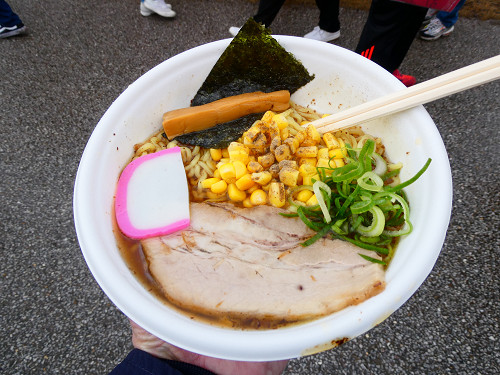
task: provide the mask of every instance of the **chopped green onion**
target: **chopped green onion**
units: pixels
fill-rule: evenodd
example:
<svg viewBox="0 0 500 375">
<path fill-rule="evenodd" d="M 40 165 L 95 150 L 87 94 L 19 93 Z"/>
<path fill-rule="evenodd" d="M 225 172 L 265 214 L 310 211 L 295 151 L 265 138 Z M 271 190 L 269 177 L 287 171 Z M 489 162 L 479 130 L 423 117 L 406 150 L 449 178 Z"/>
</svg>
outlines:
<svg viewBox="0 0 500 375">
<path fill-rule="evenodd" d="M 375 204 L 375 203 L 372 199 L 369 199 L 360 201 L 357 202 L 352 204 L 350 208 L 352 214 L 360 214 L 366 212 L 372 208 Z"/>
<path fill-rule="evenodd" d="M 330 226 L 328 225 L 326 225 L 321 229 L 312 237 L 307 240 L 304 243 L 300 244 L 304 247 L 307 247 L 326 235 L 330 230 Z"/>
<path fill-rule="evenodd" d="M 364 242 L 367 243 L 373 243 L 371 244 L 378 243 L 380 241 L 380 237 L 379 236 L 369 237 L 361 236 L 360 235 L 359 240 Z"/>
<path fill-rule="evenodd" d="M 340 235 L 346 235 L 349 233 L 340 227 L 343 226 L 343 225 L 346 219 L 340 219 L 342 220 L 338 220 L 331 226 L 331 230 L 336 233 Z"/>
<path fill-rule="evenodd" d="M 383 181 L 381 177 L 375 173 L 371 171 L 369 171 L 364 173 L 361 177 L 357 179 L 357 183 L 364 189 L 370 191 L 375 191 L 377 192 L 382 190 L 383 186 Z"/>
<path fill-rule="evenodd" d="M 305 215 L 304 210 L 302 206 L 299 206 L 297 210 L 297 214 L 306 225 L 307 226 L 311 229 L 315 231 L 320 231 L 322 227 L 322 226 L 317 224 L 312 221 Z"/>
<path fill-rule="evenodd" d="M 431 158 L 413 178 L 401 184 L 398 177 L 400 169 L 389 171 L 387 163 L 375 150 L 375 142 L 367 138 L 361 148 L 353 149 L 347 145 L 346 166 L 335 168 L 329 161 L 329 167 L 317 167 L 318 180 L 314 179 L 312 186 L 300 186 L 291 190 L 289 200 L 291 213 L 281 215 L 288 217 L 298 217 L 311 229 L 318 232 L 301 245 L 307 246 L 328 235 L 350 242 L 361 248 L 376 252 L 385 258 L 381 260 L 360 254 L 364 259 L 385 265 L 392 258 L 395 242 L 394 238 L 411 233 L 413 227 L 409 219 L 409 208 L 406 195 L 402 189 L 417 180 L 429 166 Z M 312 206 L 306 206 L 292 198 L 296 192 L 304 189 L 313 190 L 319 204 Z M 393 182 L 394 186 L 383 185 L 385 181 L 396 176 Z"/>
<path fill-rule="evenodd" d="M 377 246 L 370 244 L 364 243 L 346 236 L 338 236 L 348 242 L 352 243 L 361 248 L 368 250 L 374 251 L 380 254 L 387 255 L 390 251 L 386 248 Z"/>
<path fill-rule="evenodd" d="M 322 190 L 326 193 L 328 197 L 331 195 L 331 190 L 329 186 L 323 182 L 321 181 L 316 181 L 313 185 L 313 190 L 315 194 L 318 201 L 318 203 L 323 213 L 326 223 L 330 223 L 331 221 L 331 217 L 329 211 L 325 202 L 325 198 L 321 190 Z"/>
<path fill-rule="evenodd" d="M 383 158 L 378 154 L 374 152 L 371 157 L 375 160 L 375 167 L 373 171 L 376 174 L 381 177 L 384 176 L 387 171 L 387 164 Z"/>
<path fill-rule="evenodd" d="M 385 225 L 385 217 L 383 212 L 378 206 L 374 206 L 368 210 L 372 215 L 372 221 L 369 226 L 365 226 L 361 224 L 357 227 L 356 231 L 362 235 L 366 237 L 374 237 L 378 236 L 383 233 Z"/>
<path fill-rule="evenodd" d="M 371 257 L 368 256 L 360 253 L 357 254 L 359 255 L 366 260 L 371 261 L 369 262 L 377 263 L 383 265 L 387 265 L 387 263 L 381 260 Z"/>
<path fill-rule="evenodd" d="M 396 201 L 396 200 L 400 203 L 403 210 L 403 214 L 405 222 L 404 227 L 400 230 L 395 231 L 389 230 L 384 230 L 383 233 L 388 236 L 400 236 L 405 235 L 411 233 L 413 227 L 409 219 L 409 207 L 407 202 L 400 196 L 394 193 L 385 191 L 375 194 L 376 198 L 383 197 L 381 196 L 386 196 L 390 197 L 392 202 Z"/>
<path fill-rule="evenodd" d="M 395 186 L 386 188 L 386 191 L 392 192 L 396 192 L 408 186 L 414 182 L 426 171 L 430 164 L 432 160 L 433 159 L 429 158 L 428 159 L 424 166 L 410 179 L 405 182 Z"/>
</svg>

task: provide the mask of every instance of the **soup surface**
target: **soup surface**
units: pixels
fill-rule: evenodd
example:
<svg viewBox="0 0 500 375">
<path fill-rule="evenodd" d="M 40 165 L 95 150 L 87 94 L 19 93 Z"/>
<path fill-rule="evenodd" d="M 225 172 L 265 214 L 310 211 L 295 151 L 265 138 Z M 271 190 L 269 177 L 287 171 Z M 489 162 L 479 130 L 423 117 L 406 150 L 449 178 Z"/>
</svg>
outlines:
<svg viewBox="0 0 500 375">
<path fill-rule="evenodd" d="M 369 145 L 373 148 L 372 153 L 377 155 L 367 168 L 383 176 L 383 186 L 397 185 L 399 181 L 398 175 L 401 165 L 389 163 L 385 158 L 385 150 L 381 140 L 364 133 L 361 128 L 355 127 L 348 130 L 320 135 L 314 127 L 307 124 L 321 116 L 312 110 L 291 103 L 291 108 L 282 113 L 267 112 L 236 142 L 232 142 L 227 149 L 205 149 L 198 146 L 181 145 L 176 141 L 169 141 L 162 131 L 145 141 L 135 146 L 133 159 L 171 147 L 180 146 L 188 181 L 191 202 L 228 202 L 239 208 L 254 208 L 265 204 L 288 213 L 292 217 L 300 217 L 308 228 L 316 230 L 318 234 L 311 233 L 305 244 L 310 245 L 323 236 L 320 221 L 325 222 L 325 204 L 330 208 L 337 204 L 342 212 L 342 196 L 348 198 L 357 194 L 359 181 L 342 180 L 336 171 L 348 170 L 350 163 L 361 163 L 360 158 Z M 264 314 L 227 309 L 220 313 L 210 308 L 205 308 L 201 299 L 197 304 L 185 303 L 168 290 L 169 286 L 162 282 L 161 272 L 153 275 L 151 269 L 156 268 L 149 262 L 157 258 L 145 253 L 142 242 L 126 238 L 117 228 L 116 235 L 118 244 L 123 257 L 132 271 L 148 290 L 163 301 L 193 318 L 224 326 L 255 329 L 260 328 L 272 328 L 316 318 L 335 311 L 350 304 L 356 304 L 383 290 L 383 278 L 368 282 L 370 287 L 362 297 L 347 298 L 348 302 L 318 313 L 288 314 L 281 315 L 271 312 Z M 355 222 L 335 216 L 336 221 L 328 224 L 341 239 L 359 244 L 365 249 L 376 248 L 372 255 L 368 251 L 360 255 L 363 259 L 376 264 L 381 269 L 390 261 L 399 236 L 385 236 L 382 232 L 372 233 L 377 213 L 370 208 L 355 215 Z M 405 224 L 403 210 L 393 211 L 386 205 L 385 221 L 391 223 L 393 231 L 401 231 Z M 317 184 L 340 178 L 335 185 L 339 196 L 333 201 L 325 200 L 327 188 L 317 189 Z M 297 251 L 294 244 L 288 250 L 280 249 L 277 258 L 281 259 Z M 382 206 L 390 199 L 381 195 L 376 202 Z M 366 193 L 364 198 L 358 200 L 358 207 L 367 199 L 374 200 L 377 196 L 368 197 Z M 366 181 L 369 190 L 373 188 L 373 183 L 368 177 Z M 347 234 L 346 229 L 357 225 L 356 229 Z"/>
</svg>

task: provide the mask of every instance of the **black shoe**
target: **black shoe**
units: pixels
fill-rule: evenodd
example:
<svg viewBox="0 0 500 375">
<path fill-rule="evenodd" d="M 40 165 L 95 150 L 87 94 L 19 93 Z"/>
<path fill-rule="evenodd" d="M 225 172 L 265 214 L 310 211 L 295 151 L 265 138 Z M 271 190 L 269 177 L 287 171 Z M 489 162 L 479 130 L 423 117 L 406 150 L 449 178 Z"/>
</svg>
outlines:
<svg viewBox="0 0 500 375">
<path fill-rule="evenodd" d="M 0 38 L 5 38 L 21 34 L 26 32 L 26 28 L 23 23 L 10 27 L 8 27 L 0 25 Z"/>
</svg>

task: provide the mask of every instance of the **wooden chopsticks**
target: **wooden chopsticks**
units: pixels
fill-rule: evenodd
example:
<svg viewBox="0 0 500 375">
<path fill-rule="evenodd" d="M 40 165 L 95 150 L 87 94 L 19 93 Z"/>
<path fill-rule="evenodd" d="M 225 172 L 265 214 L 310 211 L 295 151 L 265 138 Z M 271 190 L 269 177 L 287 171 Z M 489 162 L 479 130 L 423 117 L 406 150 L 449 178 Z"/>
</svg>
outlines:
<svg viewBox="0 0 500 375">
<path fill-rule="evenodd" d="M 438 99 L 500 78 L 500 55 L 493 57 L 451 72 L 413 86 L 381 97 L 351 108 L 311 122 L 321 133 L 330 132 L 343 129 L 366 122 L 373 119 L 391 114 L 433 101 Z"/>
</svg>

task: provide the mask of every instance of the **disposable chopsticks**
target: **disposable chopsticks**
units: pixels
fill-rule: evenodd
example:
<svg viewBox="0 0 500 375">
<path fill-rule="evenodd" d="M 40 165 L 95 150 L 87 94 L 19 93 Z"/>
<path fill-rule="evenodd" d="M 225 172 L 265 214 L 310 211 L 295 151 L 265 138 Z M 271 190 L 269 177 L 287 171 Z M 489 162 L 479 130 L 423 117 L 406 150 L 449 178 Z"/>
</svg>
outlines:
<svg viewBox="0 0 500 375">
<path fill-rule="evenodd" d="M 321 133 L 329 132 L 343 129 L 366 122 L 370 120 L 408 109 L 418 105 L 427 103 L 438 99 L 500 78 L 500 55 L 493 57 L 451 72 L 413 86 L 381 97 L 351 108 L 314 121 L 312 122 Z"/>
</svg>

